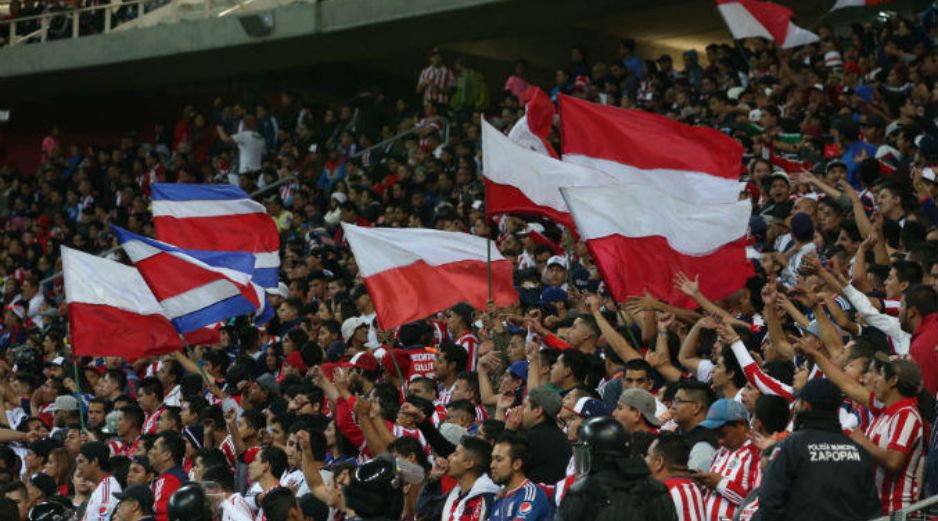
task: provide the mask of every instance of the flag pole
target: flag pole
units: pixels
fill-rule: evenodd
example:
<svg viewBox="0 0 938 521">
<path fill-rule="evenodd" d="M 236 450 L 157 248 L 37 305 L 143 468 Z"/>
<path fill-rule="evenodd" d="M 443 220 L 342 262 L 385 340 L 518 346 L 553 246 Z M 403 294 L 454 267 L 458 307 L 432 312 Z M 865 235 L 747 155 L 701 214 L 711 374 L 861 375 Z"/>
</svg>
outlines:
<svg viewBox="0 0 938 521">
<path fill-rule="evenodd" d="M 492 263 L 492 254 L 491 250 L 492 246 L 492 241 L 490 236 L 486 238 L 487 252 L 487 270 L 488 292 L 488 300 L 491 301 L 493 300 L 493 286 Z"/>
<path fill-rule="evenodd" d="M 85 413 L 82 406 L 83 404 L 81 397 L 81 384 L 79 368 L 79 358 L 73 354 L 72 358 L 76 388 L 75 397 L 78 401 L 81 431 L 86 431 Z"/>
</svg>

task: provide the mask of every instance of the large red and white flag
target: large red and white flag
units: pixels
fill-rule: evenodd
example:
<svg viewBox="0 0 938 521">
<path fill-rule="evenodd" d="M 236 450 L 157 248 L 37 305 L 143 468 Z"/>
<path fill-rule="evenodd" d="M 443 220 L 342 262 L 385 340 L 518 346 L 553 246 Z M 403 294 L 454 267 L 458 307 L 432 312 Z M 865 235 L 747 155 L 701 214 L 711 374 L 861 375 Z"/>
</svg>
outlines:
<svg viewBox="0 0 938 521">
<path fill-rule="evenodd" d="M 548 95 L 539 88 L 531 85 L 524 94 L 526 112 L 516 123 L 509 132 L 508 137 L 520 145 L 545 155 L 555 158 L 559 157 L 549 141 L 549 135 L 553 126 L 556 110 Z"/>
<path fill-rule="evenodd" d="M 673 279 L 679 271 L 693 278 L 699 275 L 701 292 L 710 299 L 721 299 L 740 289 L 754 273 L 753 264 L 747 260 L 745 238 L 751 207 L 748 200 L 725 203 L 697 204 L 678 199 L 649 185 L 626 184 L 601 187 L 560 188 L 563 196 L 572 214 L 577 227 L 614 298 L 619 301 L 648 292 L 655 297 L 680 307 L 696 307 L 692 300 L 674 288 Z"/>
<path fill-rule="evenodd" d="M 568 96 L 560 96 L 560 119 L 563 150 L 563 161 L 602 171 L 633 183 L 650 185 L 676 198 L 698 203 L 725 203 L 737 201 L 742 188 L 738 180 L 742 166 L 742 146 L 716 129 L 690 126 L 656 114 L 596 104 Z"/>
<path fill-rule="evenodd" d="M 831 9 L 831 11 L 849 7 L 864 7 L 881 5 L 890 3 L 894 0 L 838 0 Z"/>
<path fill-rule="evenodd" d="M 376 311 L 378 323 L 382 329 L 389 329 L 414 320 L 422 319 L 461 302 L 466 302 L 478 309 L 485 309 L 488 298 L 487 242 L 485 238 L 463 233 L 423 229 L 367 228 L 343 223 L 342 227 Z M 491 248 L 492 293 L 496 306 L 506 306 L 518 301 L 518 295 L 513 285 L 512 264 L 495 249 Z"/>
<path fill-rule="evenodd" d="M 734 38 L 739 39 L 759 37 L 775 41 L 778 46 L 786 49 L 819 41 L 819 36 L 794 24 L 791 20 L 794 14 L 790 9 L 784 6 L 765 1 L 755 0 L 716 0 L 717 7 Z"/>
<path fill-rule="evenodd" d="M 483 119 L 482 124 L 483 166 L 482 172 L 485 189 L 485 207 L 487 215 L 508 214 L 536 216 L 547 218 L 570 229 L 575 226 L 559 188 L 570 186 L 601 186 L 623 182 L 623 178 L 575 164 L 561 161 L 522 146 L 503 134 Z"/>
<path fill-rule="evenodd" d="M 119 356 L 131 360 L 183 349 L 183 342 L 164 311 L 138 271 L 132 267 L 62 246 L 64 282 L 70 333 L 75 356 Z"/>
</svg>

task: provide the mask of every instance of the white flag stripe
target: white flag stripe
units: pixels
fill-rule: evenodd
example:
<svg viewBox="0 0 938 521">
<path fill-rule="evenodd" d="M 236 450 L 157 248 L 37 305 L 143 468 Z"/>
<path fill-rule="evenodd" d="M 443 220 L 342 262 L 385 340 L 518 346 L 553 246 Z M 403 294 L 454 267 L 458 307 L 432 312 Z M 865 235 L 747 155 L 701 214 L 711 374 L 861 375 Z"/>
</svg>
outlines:
<svg viewBox="0 0 938 521">
<path fill-rule="evenodd" d="M 198 266 L 204 269 L 223 275 L 240 284 L 247 284 L 251 282 L 252 274 L 239 271 L 228 268 L 218 267 L 209 265 L 195 258 L 176 251 L 166 251 L 139 240 L 129 240 L 120 245 L 135 264 L 152 256 L 163 253 L 173 256 L 179 259 Z"/>
<path fill-rule="evenodd" d="M 687 255 L 700 255 L 709 254 L 724 245 L 740 238 L 746 233 L 751 207 L 749 200 L 721 204 L 699 205 L 685 202 L 674 198 L 647 185 L 618 185 L 602 187 L 578 187 L 560 188 L 572 212 L 580 235 L 587 240 L 617 235 L 634 238 L 661 236 L 665 238 L 674 250 Z"/>
<path fill-rule="evenodd" d="M 174 319 L 202 309 L 218 302 L 241 294 L 238 288 L 230 282 L 225 280 L 216 280 L 206 284 L 192 289 L 161 301 L 161 304 L 170 318 Z"/>
<path fill-rule="evenodd" d="M 720 13 L 734 38 L 739 39 L 754 37 L 762 37 L 770 40 L 774 40 L 773 36 L 742 4 L 736 3 L 724 3 L 717 6 Z"/>
<path fill-rule="evenodd" d="M 104 305 L 143 315 L 166 315 L 140 274 L 135 268 L 113 261 L 62 246 L 61 250 L 62 256 L 66 302 Z"/>
<path fill-rule="evenodd" d="M 411 265 L 421 260 L 434 267 L 446 264 L 463 261 L 487 261 L 487 242 L 485 238 L 458 232 L 449 232 L 427 229 L 406 228 L 402 229 L 386 228 L 368 228 L 342 223 L 343 230 L 355 257 L 356 262 L 363 277 L 369 277 L 385 271 Z M 491 253 L 493 262 L 505 259 L 492 244 Z"/>
<path fill-rule="evenodd" d="M 255 257 L 255 268 L 275 268 L 280 266 L 280 259 L 279 252 L 257 252 L 253 254 Z"/>
<path fill-rule="evenodd" d="M 782 48 L 787 49 L 820 41 L 820 37 L 816 34 L 800 27 L 793 23 L 789 22 L 784 43 L 783 42 Z"/>
<path fill-rule="evenodd" d="M 266 213 L 266 209 L 261 203 L 248 199 L 240 199 L 236 200 L 188 200 L 184 201 L 168 200 L 157 200 L 152 203 L 152 212 L 155 217 L 166 216 L 181 218 L 216 217 L 257 213 Z"/>
<path fill-rule="evenodd" d="M 627 182 L 628 178 L 615 176 L 572 163 L 566 163 L 555 159 L 546 154 L 536 152 L 516 143 L 483 119 L 482 123 L 483 157 L 483 175 L 495 183 L 517 187 L 532 202 L 541 206 L 545 206 L 564 212 L 568 211 L 565 203 L 558 189 L 562 186 L 599 186 Z"/>
<path fill-rule="evenodd" d="M 730 203 L 738 200 L 742 185 L 737 181 L 699 172 L 668 169 L 641 169 L 615 161 L 581 155 L 563 154 L 563 162 L 573 164 L 612 175 L 616 179 L 628 179 L 630 184 L 642 184 L 651 186 L 678 199 L 697 204 Z"/>
</svg>

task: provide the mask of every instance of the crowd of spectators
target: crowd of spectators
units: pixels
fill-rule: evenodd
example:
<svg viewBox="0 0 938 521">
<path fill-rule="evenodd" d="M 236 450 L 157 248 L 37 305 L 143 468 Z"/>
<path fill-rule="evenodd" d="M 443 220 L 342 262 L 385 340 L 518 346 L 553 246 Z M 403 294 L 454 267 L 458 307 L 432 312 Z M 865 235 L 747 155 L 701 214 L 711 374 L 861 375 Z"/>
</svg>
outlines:
<svg viewBox="0 0 938 521">
<path fill-rule="evenodd" d="M 469 61 L 432 50 L 411 97 L 395 99 L 378 87 L 364 88 L 343 105 L 319 110 L 293 91 L 269 99 L 217 100 L 210 106 L 187 106 L 174 123 L 129 131 L 110 146 L 82 146 L 53 125 L 41 144 L 41 167 L 33 173 L 0 168 L 0 269 L 4 318 L 0 333 L 0 487 L 0 520 L 63 506 L 87 520 L 171 520 L 170 495 L 188 479 L 201 482 L 216 517 L 228 519 L 400 519 L 441 520 L 577 519 L 563 500 L 579 493 L 574 452 L 583 423 L 613 417 L 628 439 L 621 447 L 631 479 L 662 482 L 680 519 L 867 519 L 899 510 L 938 492 L 935 398 L 938 388 L 938 163 L 938 58 L 934 7 L 923 13 L 836 28 L 819 26 L 820 43 L 783 51 L 762 40 L 709 45 L 703 62 L 695 51 L 643 61 L 628 38 L 596 60 L 577 46 L 546 91 L 616 106 L 654 111 L 685 122 L 719 128 L 745 147 L 739 176 L 753 205 L 748 251 L 758 273 L 733 297 L 714 303 L 699 292 L 695 278 L 679 275 L 674 284 L 700 305 L 694 310 L 674 308 L 647 295 L 616 303 L 608 297 L 584 243 L 564 247 L 565 233 L 550 221 L 514 216 L 485 220 L 479 121 L 483 116 L 506 133 L 524 112 L 522 96 L 531 82 L 523 59 L 508 78 L 491 84 Z M 262 328 L 241 317 L 223 326 L 220 343 L 157 359 L 72 358 L 69 349 L 58 249 L 60 245 L 101 253 L 115 246 L 109 223 L 152 237 L 148 195 L 153 182 L 236 183 L 249 192 L 281 183 L 261 196 L 281 233 L 282 285 L 269 295 L 278 317 Z M 510 308 L 475 310 L 465 303 L 392 332 L 378 330 L 372 305 L 338 223 L 391 227 L 428 227 L 492 237 L 513 266 L 521 303 Z"/>
</svg>

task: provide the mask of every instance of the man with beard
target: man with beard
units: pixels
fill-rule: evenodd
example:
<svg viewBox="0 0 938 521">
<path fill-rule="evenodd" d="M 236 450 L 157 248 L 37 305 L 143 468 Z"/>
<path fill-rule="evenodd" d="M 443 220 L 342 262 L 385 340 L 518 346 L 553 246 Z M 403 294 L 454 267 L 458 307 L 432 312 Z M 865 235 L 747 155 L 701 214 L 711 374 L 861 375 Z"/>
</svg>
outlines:
<svg viewBox="0 0 938 521">
<path fill-rule="evenodd" d="M 503 488 L 494 504 L 490 521 L 546 521 L 552 519 L 554 508 L 544 491 L 528 479 L 526 474 L 529 458 L 529 446 L 523 438 L 512 434 L 506 434 L 494 445 L 490 467 L 492 481 Z"/>
</svg>

